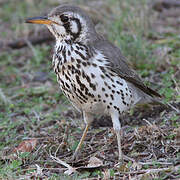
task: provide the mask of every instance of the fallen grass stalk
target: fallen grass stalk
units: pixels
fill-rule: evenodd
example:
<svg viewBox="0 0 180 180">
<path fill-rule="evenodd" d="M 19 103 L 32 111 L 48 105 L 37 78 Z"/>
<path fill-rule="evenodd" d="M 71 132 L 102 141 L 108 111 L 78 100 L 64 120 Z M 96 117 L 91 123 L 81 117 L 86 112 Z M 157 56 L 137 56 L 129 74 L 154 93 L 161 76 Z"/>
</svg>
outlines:
<svg viewBox="0 0 180 180">
<path fill-rule="evenodd" d="M 62 165 L 66 167 L 67 169 L 68 167 L 68 171 L 69 170 L 72 171 L 70 170 L 74 171 L 76 169 L 74 168 L 68 164 L 64 161 L 63 161 L 55 156 L 54 157 L 51 153 L 51 147 L 49 151 L 50 157 L 51 159 L 57 163 Z M 56 149 L 55 155 L 57 152 L 57 151 Z M 60 148 L 56 148 L 58 149 Z"/>
<path fill-rule="evenodd" d="M 68 168 L 69 169 L 73 168 L 72 169 L 74 168 L 72 167 L 64 161 L 63 161 L 60 159 L 51 155 L 50 154 L 50 158 L 55 161 L 55 162 L 64 166 Z"/>
<path fill-rule="evenodd" d="M 159 165 L 173 165 L 173 163 L 167 162 L 160 162 L 156 161 L 155 163 Z M 143 165 L 154 165 L 154 162 L 138 162 L 138 164 Z"/>
<path fill-rule="evenodd" d="M 172 171 L 175 172 L 179 170 L 180 166 L 177 166 L 173 167 L 164 168 L 152 169 L 142 170 L 134 171 L 124 172 L 120 172 L 123 176 L 125 174 L 126 175 L 141 174 L 145 174 L 145 173 L 149 174 L 153 173 L 157 173 L 165 171 L 172 172 Z M 115 173 L 115 175 L 119 175 L 119 173 Z"/>
</svg>

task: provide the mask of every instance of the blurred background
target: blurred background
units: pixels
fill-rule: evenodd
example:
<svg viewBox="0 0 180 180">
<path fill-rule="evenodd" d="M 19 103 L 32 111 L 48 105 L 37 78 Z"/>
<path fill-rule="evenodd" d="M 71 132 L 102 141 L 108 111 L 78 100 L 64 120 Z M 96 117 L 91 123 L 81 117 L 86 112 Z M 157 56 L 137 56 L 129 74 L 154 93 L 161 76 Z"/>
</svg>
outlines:
<svg viewBox="0 0 180 180">
<path fill-rule="evenodd" d="M 36 172 L 35 164 L 47 169 L 50 178 L 54 172 L 52 168 L 61 167 L 57 162 L 54 166 L 48 156 L 49 149 L 57 150 L 58 157 L 69 157 L 76 146 L 81 135 L 83 126 L 81 114 L 76 111 L 62 94 L 56 81 L 56 77 L 52 69 L 51 61 L 54 43 L 54 39 L 45 27 L 40 25 L 25 24 L 25 19 L 29 17 L 44 15 L 48 13 L 54 7 L 66 2 L 78 5 L 86 11 L 93 20 L 96 27 L 97 31 L 119 47 L 124 55 L 128 58 L 128 63 L 132 66 L 149 86 L 155 89 L 162 95 L 164 103 L 171 103 L 176 109 L 180 108 L 180 18 L 180 1 L 174 0 L 86 0 L 74 0 L 70 1 L 54 0 L 0 0 L 0 143 L 1 160 L 0 163 L 0 177 L 4 178 L 11 177 L 16 178 L 23 174 L 29 175 L 26 170 L 32 168 Z M 163 137 L 161 133 L 157 135 L 160 139 L 168 137 L 169 142 L 175 143 L 177 135 L 180 131 L 179 126 L 180 122 L 179 115 L 175 110 L 170 109 L 166 110 L 161 107 L 154 108 L 148 109 L 141 108 L 138 111 L 135 109 L 124 115 L 123 124 L 126 127 L 145 126 L 146 123 L 143 119 L 147 120 L 163 129 L 165 136 Z M 38 139 L 37 144 L 31 148 L 36 152 L 32 154 L 28 150 L 27 161 L 20 157 L 12 159 L 8 154 L 15 152 L 14 148 L 20 143 L 29 138 L 34 138 Z M 101 130 L 94 129 L 90 132 L 88 137 L 91 138 L 98 132 L 97 141 L 93 143 L 100 143 L 100 147 L 105 147 L 107 142 L 101 139 L 105 136 L 109 137 L 114 136 L 112 132 L 106 128 L 101 128 Z M 93 123 L 93 127 L 112 126 L 108 118 L 104 117 Z M 112 167 L 117 157 L 112 156 L 112 144 L 105 148 Z M 173 149 L 174 145 L 171 150 L 166 149 L 166 157 L 176 158 L 179 152 Z M 159 159 L 162 153 L 155 144 L 151 144 L 156 150 L 151 158 Z M 157 143 L 159 147 L 165 148 L 159 139 Z M 126 154 L 131 153 L 132 149 L 126 147 Z M 84 153 L 84 158 L 90 151 L 85 148 Z M 77 164 L 77 166 L 86 164 L 88 160 L 84 160 L 83 163 Z M 139 136 L 134 136 L 140 141 L 144 141 Z M 62 146 L 59 151 L 57 149 L 60 143 Z M 150 139 L 158 140 L 153 135 Z M 148 151 L 146 148 L 137 152 Z M 125 135 L 129 136 L 127 130 Z M 56 175 L 60 173 L 57 169 Z M 41 177 L 46 177 L 43 173 Z M 18 175 L 14 172 L 19 171 Z M 150 131 L 155 132 L 152 128 Z"/>
</svg>

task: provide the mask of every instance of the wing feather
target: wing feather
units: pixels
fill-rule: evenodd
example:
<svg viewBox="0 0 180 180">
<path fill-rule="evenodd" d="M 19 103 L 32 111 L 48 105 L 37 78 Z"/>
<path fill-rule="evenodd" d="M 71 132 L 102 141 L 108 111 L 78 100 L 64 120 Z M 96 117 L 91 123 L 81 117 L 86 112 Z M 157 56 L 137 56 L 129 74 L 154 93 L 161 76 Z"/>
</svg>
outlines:
<svg viewBox="0 0 180 180">
<path fill-rule="evenodd" d="M 152 89 L 146 86 L 140 78 L 135 71 L 128 66 L 126 58 L 123 56 L 119 48 L 114 45 L 108 41 L 106 40 L 101 39 L 94 42 L 91 47 L 92 47 L 97 50 L 100 50 L 109 61 L 109 63 L 107 66 L 107 68 L 119 75 L 122 78 L 126 80 L 134 85 L 145 93 L 153 97 L 154 96 L 161 97 L 161 95 Z"/>
</svg>

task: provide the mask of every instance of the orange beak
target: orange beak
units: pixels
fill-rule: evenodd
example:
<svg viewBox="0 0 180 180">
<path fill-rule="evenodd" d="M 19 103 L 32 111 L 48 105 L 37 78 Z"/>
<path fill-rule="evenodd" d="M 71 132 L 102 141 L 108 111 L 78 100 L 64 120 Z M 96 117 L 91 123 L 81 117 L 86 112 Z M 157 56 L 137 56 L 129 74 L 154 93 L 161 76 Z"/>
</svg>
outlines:
<svg viewBox="0 0 180 180">
<path fill-rule="evenodd" d="M 41 24 L 51 25 L 53 22 L 54 21 L 49 20 L 48 17 L 44 16 L 45 17 L 35 17 L 26 19 L 26 21 L 24 22 L 28 23 Z"/>
</svg>

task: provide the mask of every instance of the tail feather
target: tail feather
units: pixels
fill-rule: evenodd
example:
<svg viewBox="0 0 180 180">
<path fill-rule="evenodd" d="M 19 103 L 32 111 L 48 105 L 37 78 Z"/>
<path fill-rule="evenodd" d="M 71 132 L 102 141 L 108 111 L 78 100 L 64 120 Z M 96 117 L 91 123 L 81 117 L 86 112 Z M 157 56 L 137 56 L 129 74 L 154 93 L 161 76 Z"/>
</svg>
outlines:
<svg viewBox="0 0 180 180">
<path fill-rule="evenodd" d="M 128 83 L 129 88 L 132 90 L 134 98 L 134 102 L 133 106 L 136 105 L 141 106 L 147 104 L 156 105 L 160 105 L 166 109 L 171 109 L 179 113 L 180 113 L 180 110 L 179 110 L 171 104 L 170 103 L 166 103 L 166 105 L 163 101 L 162 103 L 162 97 L 159 93 L 148 87 L 146 87 L 148 91 L 148 93 L 143 91 L 138 87 L 131 83 Z M 154 97 L 155 95 L 156 97 L 156 98 Z"/>
<path fill-rule="evenodd" d="M 152 97 L 152 94 L 154 96 L 158 96 L 156 97 L 162 98 L 162 97 L 159 93 L 148 87 L 147 88 Z"/>
</svg>

